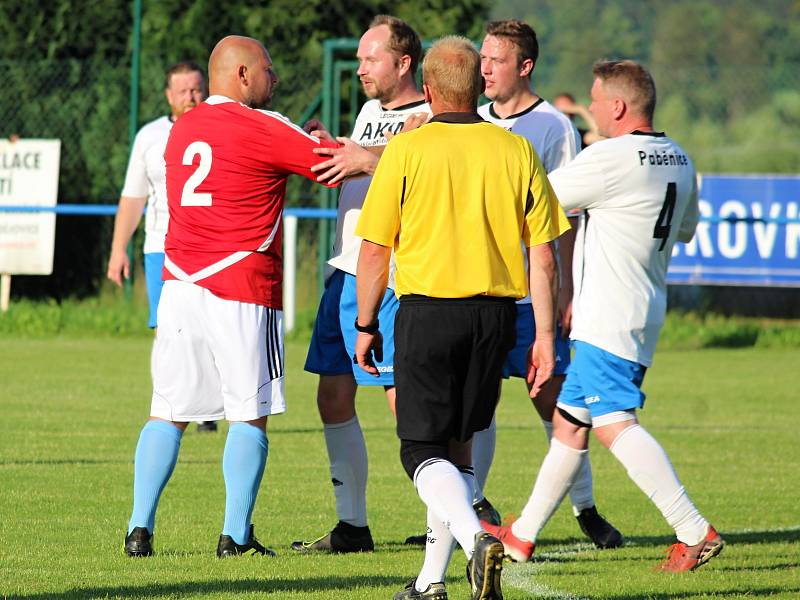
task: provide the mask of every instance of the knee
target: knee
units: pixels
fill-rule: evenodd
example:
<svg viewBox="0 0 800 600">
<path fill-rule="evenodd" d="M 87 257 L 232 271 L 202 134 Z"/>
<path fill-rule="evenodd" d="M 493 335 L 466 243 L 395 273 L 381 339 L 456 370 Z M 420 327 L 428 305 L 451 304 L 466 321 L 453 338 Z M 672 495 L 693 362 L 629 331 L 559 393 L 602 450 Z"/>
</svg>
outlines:
<svg viewBox="0 0 800 600">
<path fill-rule="evenodd" d="M 356 385 L 352 375 L 343 375 L 341 376 L 324 376 L 320 378 L 317 397 L 318 410 L 323 424 L 334 424 L 347 421 L 355 416 L 355 405 Z"/>
<path fill-rule="evenodd" d="M 415 473 L 420 466 L 431 459 L 443 459 L 449 461 L 448 442 L 427 442 L 406 440 L 402 439 L 400 450 L 401 462 L 409 478 L 413 481 Z"/>
</svg>

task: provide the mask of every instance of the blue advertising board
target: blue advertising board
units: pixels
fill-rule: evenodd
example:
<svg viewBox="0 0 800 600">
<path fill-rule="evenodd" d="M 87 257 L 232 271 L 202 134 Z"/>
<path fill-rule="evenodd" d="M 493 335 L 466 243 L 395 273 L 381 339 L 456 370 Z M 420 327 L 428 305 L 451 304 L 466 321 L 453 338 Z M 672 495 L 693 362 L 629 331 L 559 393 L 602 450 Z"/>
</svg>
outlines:
<svg viewBox="0 0 800 600">
<path fill-rule="evenodd" d="M 717 175 L 702 175 L 700 181 L 699 199 L 701 219 L 694 238 L 689 244 L 676 243 L 668 274 L 668 284 L 682 284 L 764 286 L 781 286 L 800 287 L 800 176 L 758 175 L 725 176 Z"/>
</svg>

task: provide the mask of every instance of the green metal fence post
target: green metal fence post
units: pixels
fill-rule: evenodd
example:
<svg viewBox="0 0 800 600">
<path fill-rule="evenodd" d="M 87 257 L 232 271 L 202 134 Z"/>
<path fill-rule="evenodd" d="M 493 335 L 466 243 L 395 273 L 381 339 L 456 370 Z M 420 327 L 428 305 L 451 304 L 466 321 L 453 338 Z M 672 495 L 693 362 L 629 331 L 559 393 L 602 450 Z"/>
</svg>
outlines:
<svg viewBox="0 0 800 600">
<path fill-rule="evenodd" d="M 141 37 L 142 0 L 134 0 L 133 7 L 132 53 L 131 62 L 130 90 L 129 99 L 129 154 L 132 147 L 138 129 L 139 113 L 139 91 L 140 69 Z M 128 245 L 127 250 L 130 267 L 130 278 L 124 280 L 124 296 L 127 301 L 132 300 L 132 286 L 134 274 L 133 237 Z"/>
</svg>

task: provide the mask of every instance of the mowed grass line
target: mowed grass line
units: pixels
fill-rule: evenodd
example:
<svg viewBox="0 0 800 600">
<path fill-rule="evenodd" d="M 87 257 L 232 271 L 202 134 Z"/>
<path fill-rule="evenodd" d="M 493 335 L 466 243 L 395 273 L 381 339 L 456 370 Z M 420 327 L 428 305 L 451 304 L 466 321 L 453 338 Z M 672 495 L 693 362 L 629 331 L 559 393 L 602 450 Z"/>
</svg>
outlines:
<svg viewBox="0 0 800 600">
<path fill-rule="evenodd" d="M 393 422 L 380 389 L 360 391 L 359 410 L 370 454 L 369 510 L 377 550 L 374 554 L 338 556 L 295 556 L 288 548 L 290 541 L 323 534 L 335 521 L 324 442 L 315 407 L 315 378 L 301 371 L 306 347 L 295 341 L 287 346 L 289 412 L 270 422 L 270 457 L 253 520 L 259 538 L 279 551 L 278 559 L 215 560 L 214 550 L 222 523 L 225 496 L 220 467 L 226 426 L 217 434 L 197 434 L 192 425 L 185 436 L 177 469 L 162 498 L 157 523 L 155 558 L 132 560 L 120 548 L 131 504 L 134 447 L 149 406 L 149 339 L 51 339 L 23 341 L 5 338 L 0 345 L 0 400 L 3 406 L 0 450 L 0 597 L 51 599 L 74 598 L 388 598 L 416 573 L 422 561 L 421 551 L 400 544 L 407 535 L 424 531 L 424 509 L 400 465 Z M 730 542 L 721 556 L 695 574 L 667 575 L 652 572 L 671 539 L 671 531 L 609 453 L 594 443 L 592 455 L 598 507 L 627 537 L 629 544 L 618 551 L 597 551 L 585 543 L 567 505 L 562 507 L 542 534 L 535 563 L 508 566 L 504 596 L 511 600 L 533 597 L 631 599 L 800 597 L 800 526 L 797 428 L 795 418 L 800 350 L 747 349 L 659 353 L 644 385 L 649 398 L 641 420 L 666 448 L 694 501 Z M 503 514 L 519 511 L 526 500 L 545 449 L 545 437 L 518 380 L 507 383 L 498 415 L 498 450 L 487 492 Z M 448 590 L 452 599 L 470 597 L 463 577 L 465 558 L 457 551 L 448 574 Z"/>
</svg>

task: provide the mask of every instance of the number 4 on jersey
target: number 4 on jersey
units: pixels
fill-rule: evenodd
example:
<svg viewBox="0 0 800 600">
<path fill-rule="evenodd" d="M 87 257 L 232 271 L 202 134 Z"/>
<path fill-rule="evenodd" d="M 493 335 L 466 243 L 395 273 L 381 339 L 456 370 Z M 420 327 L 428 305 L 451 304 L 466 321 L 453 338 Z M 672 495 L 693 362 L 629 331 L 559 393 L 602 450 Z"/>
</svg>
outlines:
<svg viewBox="0 0 800 600">
<path fill-rule="evenodd" d="M 663 251 L 670 233 L 672 220 L 677 196 L 676 187 L 676 182 L 668 182 L 664 203 L 663 204 L 653 231 L 653 238 L 662 240 L 658 251 Z"/>
<path fill-rule="evenodd" d="M 200 156 L 199 165 L 192 175 L 189 177 L 184 186 L 181 197 L 181 206 L 203 206 L 207 207 L 212 205 L 212 195 L 209 193 L 199 193 L 195 191 L 208 175 L 211 169 L 212 161 L 212 149 L 208 143 L 200 141 L 196 141 L 189 144 L 184 153 L 182 160 L 183 165 L 191 166 L 196 155 Z"/>
</svg>

